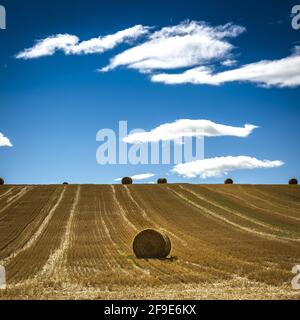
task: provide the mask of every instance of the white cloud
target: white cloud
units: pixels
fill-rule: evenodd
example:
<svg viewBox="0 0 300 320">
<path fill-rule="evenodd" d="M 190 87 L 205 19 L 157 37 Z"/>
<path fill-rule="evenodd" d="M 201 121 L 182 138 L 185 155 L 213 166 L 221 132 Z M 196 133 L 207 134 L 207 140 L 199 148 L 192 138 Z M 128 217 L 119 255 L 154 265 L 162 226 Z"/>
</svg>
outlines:
<svg viewBox="0 0 300 320">
<path fill-rule="evenodd" d="M 111 59 L 109 65 L 99 70 L 105 72 L 123 66 L 150 74 L 150 81 L 167 84 L 185 84 L 212 85 L 216 86 L 231 82 L 250 82 L 265 87 L 296 87 L 300 85 L 300 46 L 295 46 L 292 54 L 284 58 L 275 60 L 263 60 L 238 67 L 232 68 L 238 62 L 233 57 L 232 51 L 234 47 L 228 39 L 236 37 L 245 31 L 244 27 L 230 23 L 224 25 L 213 27 L 204 22 L 188 21 L 177 25 L 163 28 L 150 34 L 150 28 L 142 25 L 138 25 L 115 33 L 81 42 L 77 36 L 68 34 L 59 34 L 37 41 L 35 45 L 17 54 L 16 59 L 31 59 L 54 55 L 57 51 L 61 51 L 68 55 L 102 53 L 124 42 L 131 42 L 142 36 L 147 36 L 145 42 L 122 52 Z M 190 68 L 182 72 L 173 74 L 163 70 L 179 69 L 181 68 Z M 221 65 L 232 69 L 220 72 L 216 69 Z"/>
<path fill-rule="evenodd" d="M 295 46 L 293 54 L 285 58 L 278 60 L 265 60 L 250 64 L 231 70 L 213 74 L 213 70 L 211 68 L 203 66 L 191 69 L 179 74 L 165 74 L 167 73 L 153 75 L 150 79 L 154 82 L 161 82 L 167 84 L 181 84 L 188 83 L 197 84 L 220 85 L 228 82 L 241 81 L 250 82 L 267 87 L 295 87 L 300 85 L 300 49 Z"/>
<path fill-rule="evenodd" d="M 148 179 L 155 176 L 155 174 L 151 173 L 147 173 L 143 174 L 140 174 L 132 176 L 130 177 L 134 180 L 143 180 Z"/>
<path fill-rule="evenodd" d="M 230 67 L 237 64 L 237 61 L 233 59 L 227 59 L 221 62 L 221 63 L 223 66 Z"/>
<path fill-rule="evenodd" d="M 11 147 L 13 146 L 9 139 L 6 137 L 0 132 L 0 147 Z"/>
<path fill-rule="evenodd" d="M 219 157 L 194 161 L 186 163 L 182 163 L 175 166 L 172 170 L 173 173 L 176 173 L 187 178 L 194 178 L 198 176 L 204 179 L 206 178 L 213 177 L 221 176 L 231 171 L 243 169 L 273 168 L 281 166 L 285 164 L 281 161 L 259 160 L 255 158 L 246 156 L 239 156 L 235 157 L 231 156 L 225 157 Z"/>
<path fill-rule="evenodd" d="M 75 54 L 83 54 L 102 53 L 107 50 L 111 49 L 124 42 L 137 39 L 139 37 L 148 33 L 149 28 L 141 25 L 137 25 L 133 27 L 123 30 L 111 35 L 95 38 L 85 41 L 79 42 L 79 38 L 77 36 L 66 34 L 58 34 L 39 41 L 31 48 L 25 50 L 16 55 L 16 58 L 21 59 L 32 59 L 52 55 L 58 51 L 63 51 L 66 55 Z"/>
<path fill-rule="evenodd" d="M 46 56 L 51 56 L 57 51 L 61 50 L 66 52 L 70 47 L 75 46 L 79 41 L 79 37 L 67 34 L 57 34 L 59 35 L 51 36 L 42 40 L 37 41 L 35 45 L 31 48 L 25 49 L 24 51 L 17 54 L 15 58 L 22 59 L 32 59 L 41 57 Z"/>
<path fill-rule="evenodd" d="M 141 25 L 137 25 L 135 26 L 118 32 L 114 34 L 103 37 L 96 38 L 86 41 L 81 42 L 76 46 L 72 47 L 68 54 L 82 54 L 101 53 L 108 50 L 113 48 L 118 45 L 129 40 L 134 40 L 141 36 L 146 34 L 149 32 L 149 28 Z"/>
<path fill-rule="evenodd" d="M 142 72 L 150 72 L 151 70 L 180 68 L 193 66 L 213 61 L 227 59 L 228 54 L 233 50 L 233 45 L 228 42 L 227 38 L 235 37 L 245 31 L 243 27 L 231 24 L 214 27 L 209 26 L 202 22 L 190 21 L 192 22 L 185 22 L 175 26 L 165 27 L 151 35 L 148 40 L 142 44 L 129 49 L 119 54 L 112 58 L 109 65 L 99 70 L 105 72 L 120 66 L 126 66 L 129 68 L 136 69 Z"/>
<path fill-rule="evenodd" d="M 150 178 L 156 175 L 152 173 L 143 173 L 145 174 L 140 174 L 132 176 L 131 177 L 134 181 L 137 180 L 135 181 L 140 180 L 145 180 Z M 119 179 L 115 179 L 115 181 L 120 181 L 124 178 L 117 178 Z"/>
<path fill-rule="evenodd" d="M 161 125 L 155 128 L 148 132 L 137 132 L 129 135 L 123 139 L 124 142 L 134 144 L 138 143 L 162 141 L 173 140 L 185 136 L 203 136 L 210 137 L 225 136 L 246 137 L 250 135 L 254 129 L 259 127 L 247 123 L 244 127 L 236 127 L 219 124 L 208 120 L 199 120 L 181 119 L 174 122 Z"/>
</svg>

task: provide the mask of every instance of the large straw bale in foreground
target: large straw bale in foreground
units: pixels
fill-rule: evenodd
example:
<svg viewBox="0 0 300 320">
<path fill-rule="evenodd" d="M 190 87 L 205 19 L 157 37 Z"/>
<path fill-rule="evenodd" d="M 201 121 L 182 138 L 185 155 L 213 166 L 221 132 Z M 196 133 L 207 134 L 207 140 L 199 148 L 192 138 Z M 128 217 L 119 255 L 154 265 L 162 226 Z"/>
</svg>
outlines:
<svg viewBox="0 0 300 320">
<path fill-rule="evenodd" d="M 133 242 L 133 250 L 137 258 L 155 258 L 159 259 L 166 258 L 169 254 L 171 250 L 171 242 L 168 236 L 165 234 L 152 229 L 147 229 L 137 234 Z"/>
</svg>

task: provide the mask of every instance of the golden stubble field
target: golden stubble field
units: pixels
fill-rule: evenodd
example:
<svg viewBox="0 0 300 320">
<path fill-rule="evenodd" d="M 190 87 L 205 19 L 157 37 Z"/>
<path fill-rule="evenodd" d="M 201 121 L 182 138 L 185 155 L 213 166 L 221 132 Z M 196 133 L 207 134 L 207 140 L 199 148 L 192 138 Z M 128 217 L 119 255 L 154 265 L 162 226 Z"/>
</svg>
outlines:
<svg viewBox="0 0 300 320">
<path fill-rule="evenodd" d="M 171 185 L 63 185 L 31 186 L 5 185 L 0 187 L 0 265 L 5 266 L 7 273 L 7 290 L 0 290 L 0 299 L 300 299 L 300 291 L 292 289 L 291 281 L 294 276 L 291 271 L 293 266 L 300 263 L 300 186 L 260 185 L 205 185 L 175 184 Z M 135 258 L 132 251 L 132 242 L 135 235 L 146 227 L 163 230 L 172 240 L 171 257 L 163 260 L 143 260 Z"/>
</svg>

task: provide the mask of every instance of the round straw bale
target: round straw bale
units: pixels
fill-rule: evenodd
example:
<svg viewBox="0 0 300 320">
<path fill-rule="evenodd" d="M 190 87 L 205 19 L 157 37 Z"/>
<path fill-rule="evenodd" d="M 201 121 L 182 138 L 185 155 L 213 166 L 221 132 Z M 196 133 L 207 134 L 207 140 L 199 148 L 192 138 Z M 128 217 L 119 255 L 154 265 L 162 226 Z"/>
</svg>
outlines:
<svg viewBox="0 0 300 320">
<path fill-rule="evenodd" d="M 5 182 L 4 179 L 0 177 L 0 185 L 4 185 Z"/>
<path fill-rule="evenodd" d="M 122 184 L 132 184 L 133 182 L 132 178 L 130 177 L 124 177 L 122 180 Z"/>
<path fill-rule="evenodd" d="M 233 184 L 233 180 L 231 178 L 227 178 L 229 179 L 226 179 L 224 183 L 227 184 Z"/>
<path fill-rule="evenodd" d="M 137 234 L 133 242 L 133 250 L 137 258 L 145 258 L 143 259 L 151 258 L 155 258 L 159 259 L 166 258 L 169 254 L 171 250 L 171 242 L 168 236 L 165 234 L 152 229 L 146 229 Z"/>
<path fill-rule="evenodd" d="M 298 180 L 294 178 L 293 178 L 289 180 L 289 184 L 292 185 L 297 185 L 298 184 Z"/>
<path fill-rule="evenodd" d="M 165 178 L 159 178 L 157 181 L 158 184 L 167 184 L 167 179 Z"/>
</svg>

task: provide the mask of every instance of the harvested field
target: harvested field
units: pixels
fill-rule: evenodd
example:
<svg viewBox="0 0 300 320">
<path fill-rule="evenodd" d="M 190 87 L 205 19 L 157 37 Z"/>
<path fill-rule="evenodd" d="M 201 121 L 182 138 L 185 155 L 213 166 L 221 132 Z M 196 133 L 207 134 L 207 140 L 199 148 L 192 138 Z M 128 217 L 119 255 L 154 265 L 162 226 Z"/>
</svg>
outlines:
<svg viewBox="0 0 300 320">
<path fill-rule="evenodd" d="M 295 264 L 300 264 L 300 187 L 295 185 L 219 185 L 162 184 L 158 185 L 74 185 L 20 186 L 4 185 L 0 187 L 0 265 L 5 266 L 7 275 L 7 290 L 0 290 L 0 299 L 300 299 L 300 291 L 292 290 L 291 281 L 294 276 L 291 270 Z M 162 230 L 172 241 L 171 255 L 165 259 L 137 259 L 132 250 L 132 242 L 137 233 L 148 228 Z"/>
</svg>

